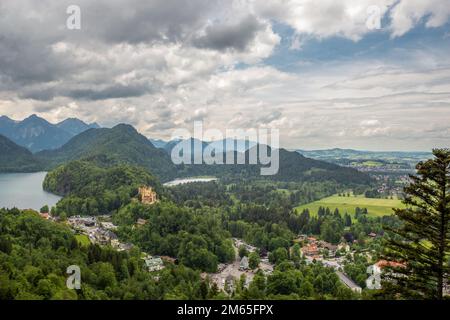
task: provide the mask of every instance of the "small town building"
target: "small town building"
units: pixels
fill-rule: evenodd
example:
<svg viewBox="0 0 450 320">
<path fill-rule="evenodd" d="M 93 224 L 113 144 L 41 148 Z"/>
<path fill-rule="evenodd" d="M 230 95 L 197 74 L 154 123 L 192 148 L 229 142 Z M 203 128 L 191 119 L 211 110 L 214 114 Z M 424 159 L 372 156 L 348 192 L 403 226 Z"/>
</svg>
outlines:
<svg viewBox="0 0 450 320">
<path fill-rule="evenodd" d="M 117 226 L 110 222 L 101 222 L 101 226 L 106 229 L 109 230 L 116 230 L 117 228 Z"/>
<path fill-rule="evenodd" d="M 162 259 L 159 257 L 146 256 L 148 257 L 144 258 L 145 264 L 149 272 L 152 272 L 161 270 L 165 267 L 164 266 Z"/>
<path fill-rule="evenodd" d="M 306 256 L 317 256 L 319 253 L 319 249 L 317 245 L 315 244 L 309 244 L 301 248 L 301 252 Z"/>
<path fill-rule="evenodd" d="M 320 241 L 319 243 L 321 247 L 327 249 L 329 251 L 330 255 L 334 255 L 339 246 L 335 245 L 334 245 L 325 241 Z"/>
<path fill-rule="evenodd" d="M 142 226 L 146 224 L 147 222 L 147 220 L 139 218 L 137 221 L 137 225 L 140 226 Z"/>
<path fill-rule="evenodd" d="M 47 212 L 45 213 L 40 213 L 40 216 L 44 219 L 48 220 L 52 218 L 51 217 L 49 213 Z"/>
</svg>

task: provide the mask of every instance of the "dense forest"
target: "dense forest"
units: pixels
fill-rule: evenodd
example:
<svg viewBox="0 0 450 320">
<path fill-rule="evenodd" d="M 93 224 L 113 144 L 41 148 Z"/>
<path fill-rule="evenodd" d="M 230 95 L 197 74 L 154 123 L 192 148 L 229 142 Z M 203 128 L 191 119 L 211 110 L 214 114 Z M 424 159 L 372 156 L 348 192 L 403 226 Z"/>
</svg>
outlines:
<svg viewBox="0 0 450 320">
<path fill-rule="evenodd" d="M 46 162 L 50 169 L 58 165 L 74 160 L 85 160 L 94 161 L 99 165 L 107 165 L 128 164 L 143 167 L 155 174 L 161 180 L 167 180 L 175 177 L 176 172 L 168 154 L 162 150 L 155 148 L 147 138 L 140 134 L 130 125 L 121 124 L 109 129 L 105 128 L 95 129 L 90 129 L 76 136 L 59 149 L 43 151 L 36 154 L 36 156 Z"/>
<path fill-rule="evenodd" d="M 94 245 L 84 246 L 78 243 L 72 231 L 63 225 L 44 220 L 36 212 L 20 211 L 16 209 L 8 210 L 0 209 L 0 299 L 38 300 L 45 299 L 169 299 L 177 298 L 200 299 L 208 297 L 210 284 L 202 282 L 199 273 L 183 266 L 168 265 L 166 269 L 161 271 L 158 278 L 146 271 L 138 249 L 134 249 L 129 252 L 117 252 L 111 248 Z M 66 283 L 67 276 L 66 269 L 73 264 L 81 268 L 81 290 L 71 290 L 67 288 Z"/>
<path fill-rule="evenodd" d="M 140 250 L 136 248 L 128 252 L 118 252 L 110 248 L 93 245 L 84 246 L 77 241 L 72 231 L 64 225 L 44 220 L 37 213 L 30 211 L 8 210 L 0 209 L 0 299 L 31 299 L 35 300 L 48 299 L 227 299 L 227 295 L 220 292 L 208 278 L 202 279 L 199 272 L 187 267 L 183 263 L 179 265 L 167 264 L 165 268 L 156 274 L 147 272 L 144 268 Z M 296 299 L 307 298 L 330 299 L 348 299 L 355 298 L 354 294 L 341 283 L 332 269 L 325 267 L 320 264 L 306 265 L 298 260 L 298 252 L 291 255 L 279 256 L 273 275 L 266 276 L 259 271 L 248 287 L 244 285 L 246 279 L 237 279 L 232 299 Z M 204 242 L 198 237 L 190 235 L 186 232 L 183 237 L 191 238 L 181 244 L 187 255 L 181 257 L 182 263 L 193 259 L 200 262 L 205 256 L 205 250 L 197 246 Z M 67 266 L 78 265 L 81 271 L 81 290 L 71 290 L 66 287 Z M 177 214 L 172 222 L 176 229 L 176 223 Z M 143 235 L 149 231 L 143 230 L 138 232 Z M 190 224 L 186 221 L 178 224 Z"/>
<path fill-rule="evenodd" d="M 0 135 L 0 172 L 33 172 L 41 170 L 43 166 L 41 162 L 33 156 L 33 154 L 27 149 L 16 144 L 4 136 Z"/>
<path fill-rule="evenodd" d="M 94 163 L 86 161 L 74 161 L 63 165 L 48 173 L 43 183 L 43 189 L 65 197 L 56 205 L 56 214 L 75 215 L 91 215 L 106 214 L 118 209 L 124 205 L 130 202 L 132 198 L 137 196 L 139 186 L 152 186 L 158 192 L 162 189 L 157 179 L 151 175 L 148 171 L 142 168 L 128 165 L 119 165 L 107 167 L 99 167 Z"/>
<path fill-rule="evenodd" d="M 303 157 L 297 153 L 280 150 L 280 171 L 276 176 L 264 177 L 259 176 L 260 165 L 208 166 L 172 165 L 166 151 L 157 149 L 131 126 L 120 125 L 110 129 L 90 129 L 75 137 L 59 150 L 41 152 L 36 155 L 0 136 L 1 148 L 11 151 L 0 159 L 12 163 L 10 156 L 16 156 L 15 166 L 30 171 L 45 160 L 53 168 L 43 182 L 44 190 L 63 196 L 50 213 L 60 222 L 46 221 L 34 211 L 0 210 L 0 299 L 232 299 L 347 299 L 372 298 L 371 293 L 356 294 L 343 284 L 333 268 L 324 266 L 320 261 L 307 261 L 299 249 L 306 243 L 297 241 L 300 235 L 312 235 L 332 246 L 341 245 L 333 254 L 335 258 L 341 258 L 340 270 L 362 288 L 366 286 L 367 268 L 380 259 L 387 236 L 396 239 L 394 231 L 403 225 L 396 216 L 370 216 L 367 209 L 357 207 L 354 213 L 320 206 L 317 212 L 297 211 L 297 206 L 349 190 L 372 198 L 378 195 L 368 175 L 354 170 Z M 110 215 L 120 241 L 134 245 L 130 251 L 118 251 L 109 245 L 103 246 L 83 243 L 66 224 L 66 218 L 75 215 L 99 216 Z M 208 274 L 216 273 L 221 265 L 235 263 L 237 252 L 241 258 L 248 255 L 254 278 L 250 283 L 245 278 L 235 279 L 233 291 L 220 291 Z M 165 188 L 159 181 L 182 175 L 216 175 L 218 180 L 205 183 L 189 183 Z M 68 290 L 65 284 L 67 266 L 79 265 L 82 272 L 82 290 Z M 146 269 L 142 258 L 144 254 L 173 258 L 173 263 L 165 261 L 165 268 L 154 273 Z M 156 191 L 159 201 L 151 205 L 141 204 L 137 189 L 142 186 L 150 186 Z M 273 268 L 273 272 L 267 273 L 257 269 L 263 256 Z M 249 253 L 242 247 L 234 247 L 237 238 L 255 247 L 255 252 Z M 320 255 L 328 258 L 328 249 L 321 249 Z M 342 248 L 346 245 L 352 246 L 352 254 Z"/>
</svg>

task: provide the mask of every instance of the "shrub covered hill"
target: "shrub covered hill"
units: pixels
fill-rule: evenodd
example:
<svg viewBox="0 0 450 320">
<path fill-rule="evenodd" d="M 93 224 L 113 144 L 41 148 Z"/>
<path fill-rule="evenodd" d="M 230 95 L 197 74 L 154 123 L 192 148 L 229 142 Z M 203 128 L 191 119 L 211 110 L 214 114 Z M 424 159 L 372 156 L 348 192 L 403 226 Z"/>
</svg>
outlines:
<svg viewBox="0 0 450 320">
<path fill-rule="evenodd" d="M 145 137 L 137 132 L 131 125 L 120 124 L 110 129 L 106 128 L 92 129 L 86 131 L 76 136 L 59 149 L 43 151 L 36 154 L 37 157 L 48 164 L 48 168 L 53 168 L 58 165 L 75 160 L 88 160 L 100 166 L 109 166 L 121 164 L 127 164 L 140 166 L 149 170 L 163 181 L 175 177 L 176 169 L 167 153 L 153 146 L 151 142 Z"/>
<path fill-rule="evenodd" d="M 32 172 L 40 170 L 43 167 L 39 160 L 37 160 L 29 150 L 16 144 L 4 136 L 0 134 L 0 172 Z"/>
<path fill-rule="evenodd" d="M 297 152 L 292 152 L 282 148 L 279 151 L 279 169 L 277 173 L 273 175 L 261 176 L 260 171 L 262 165 L 237 164 L 233 165 L 182 165 L 178 166 L 178 173 L 183 176 L 212 175 L 229 178 L 235 180 L 240 178 L 249 179 L 261 179 L 290 182 L 307 181 L 322 181 L 333 180 L 340 184 L 349 185 L 366 185 L 370 184 L 371 180 L 368 174 L 360 172 L 354 169 L 337 165 L 326 162 L 305 157 Z M 245 152 L 245 159 L 249 159 L 250 149 Z M 232 156 L 236 160 L 238 152 L 234 151 Z M 226 159 L 226 155 L 222 153 L 222 159 Z M 261 146 L 257 145 L 252 148 L 258 148 Z"/>
<path fill-rule="evenodd" d="M 65 197 L 57 203 L 57 213 L 64 212 L 69 215 L 80 214 L 95 214 L 111 212 L 130 202 L 132 198 L 137 196 L 138 188 L 143 185 L 152 186 L 160 194 L 162 189 L 159 181 L 146 170 L 144 168 L 122 164 L 108 167 L 100 167 L 93 163 L 88 161 L 81 161 L 77 160 L 58 167 L 46 175 L 43 185 L 45 190 Z"/>
</svg>

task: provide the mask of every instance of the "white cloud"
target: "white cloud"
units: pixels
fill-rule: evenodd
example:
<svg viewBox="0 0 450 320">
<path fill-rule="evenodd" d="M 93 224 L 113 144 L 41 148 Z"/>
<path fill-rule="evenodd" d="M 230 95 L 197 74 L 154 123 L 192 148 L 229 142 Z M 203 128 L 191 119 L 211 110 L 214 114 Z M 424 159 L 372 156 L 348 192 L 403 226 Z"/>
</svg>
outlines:
<svg viewBox="0 0 450 320">
<path fill-rule="evenodd" d="M 429 0 L 425 1 L 419 0 L 407 0 L 409 1 L 402 0 L 393 9 L 390 14 L 392 22 L 390 27 L 392 31 L 392 36 L 395 37 L 402 36 L 416 25 L 423 19 L 426 19 L 425 26 L 429 28 L 438 27 L 442 26 L 450 20 L 450 0 Z"/>
<path fill-rule="evenodd" d="M 342 0 L 338 1 L 332 0 L 287 0 L 281 2 L 277 0 L 267 0 L 265 1 L 248 1 L 254 11 L 268 19 L 275 19 L 290 26 L 299 34 L 305 34 L 321 38 L 336 36 L 347 38 L 356 41 L 360 40 L 364 35 L 378 30 L 371 30 L 367 25 L 368 19 L 374 16 L 367 11 L 370 6 L 379 7 L 380 19 L 389 17 L 388 24 L 382 27 L 385 31 L 389 31 L 393 37 L 401 36 L 410 30 L 424 19 L 426 28 L 441 27 L 450 20 L 450 0 Z"/>
<path fill-rule="evenodd" d="M 310 0 L 287 0 L 282 2 L 275 0 L 268 0 L 266 1 L 257 1 L 251 2 L 255 11 L 267 18 L 275 19 L 290 26 L 299 34 L 307 34 L 321 38 L 325 38 L 333 36 L 340 36 L 357 41 L 370 31 L 366 24 L 368 17 L 367 9 L 369 6 L 376 5 L 380 7 L 381 17 L 387 12 L 388 6 L 393 4 L 396 0 L 343 0 L 339 1 L 329 0 L 318 1 Z"/>
<path fill-rule="evenodd" d="M 425 18 L 427 27 L 441 26 L 449 19 L 449 0 L 429 1 L 402 0 L 389 11 L 395 0 L 325 1 L 302 0 L 268 1 L 237 0 L 232 2 L 201 0 L 186 1 L 158 0 L 147 2 L 133 0 L 125 7 L 120 0 L 79 1 L 83 16 L 82 29 L 78 34 L 64 30 L 65 6 L 69 1 L 18 1 L 2 2 L 0 12 L 0 113 L 19 119 L 35 111 L 54 122 L 73 116 L 107 125 L 128 121 L 147 135 L 156 138 L 170 138 L 173 129 L 189 125 L 195 120 L 204 120 L 206 126 L 222 129 L 266 127 L 280 128 L 283 147 L 319 147 L 402 148 L 406 140 L 418 150 L 448 143 L 450 110 L 450 61 L 445 50 L 400 48 L 397 52 L 401 58 L 393 61 L 385 58 L 316 64 L 301 73 L 282 71 L 265 64 L 265 59 L 271 57 L 282 37 L 272 30 L 275 21 L 290 25 L 295 30 L 290 49 L 301 50 L 303 41 L 313 38 L 343 37 L 357 41 L 370 32 L 366 25 L 368 5 L 380 5 L 391 19 L 386 29 L 395 37 L 401 36 Z"/>
</svg>

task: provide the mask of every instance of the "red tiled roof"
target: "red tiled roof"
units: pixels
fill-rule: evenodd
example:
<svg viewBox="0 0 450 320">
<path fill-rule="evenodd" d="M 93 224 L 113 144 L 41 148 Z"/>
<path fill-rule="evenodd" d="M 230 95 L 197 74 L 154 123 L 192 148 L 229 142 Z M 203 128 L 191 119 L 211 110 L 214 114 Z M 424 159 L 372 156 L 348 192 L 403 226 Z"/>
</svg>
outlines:
<svg viewBox="0 0 450 320">
<path fill-rule="evenodd" d="M 394 261 L 381 260 L 374 264 L 380 268 L 380 269 L 386 267 L 392 267 L 397 268 L 399 267 L 403 267 L 407 266 L 403 263 L 396 262 Z"/>
</svg>

